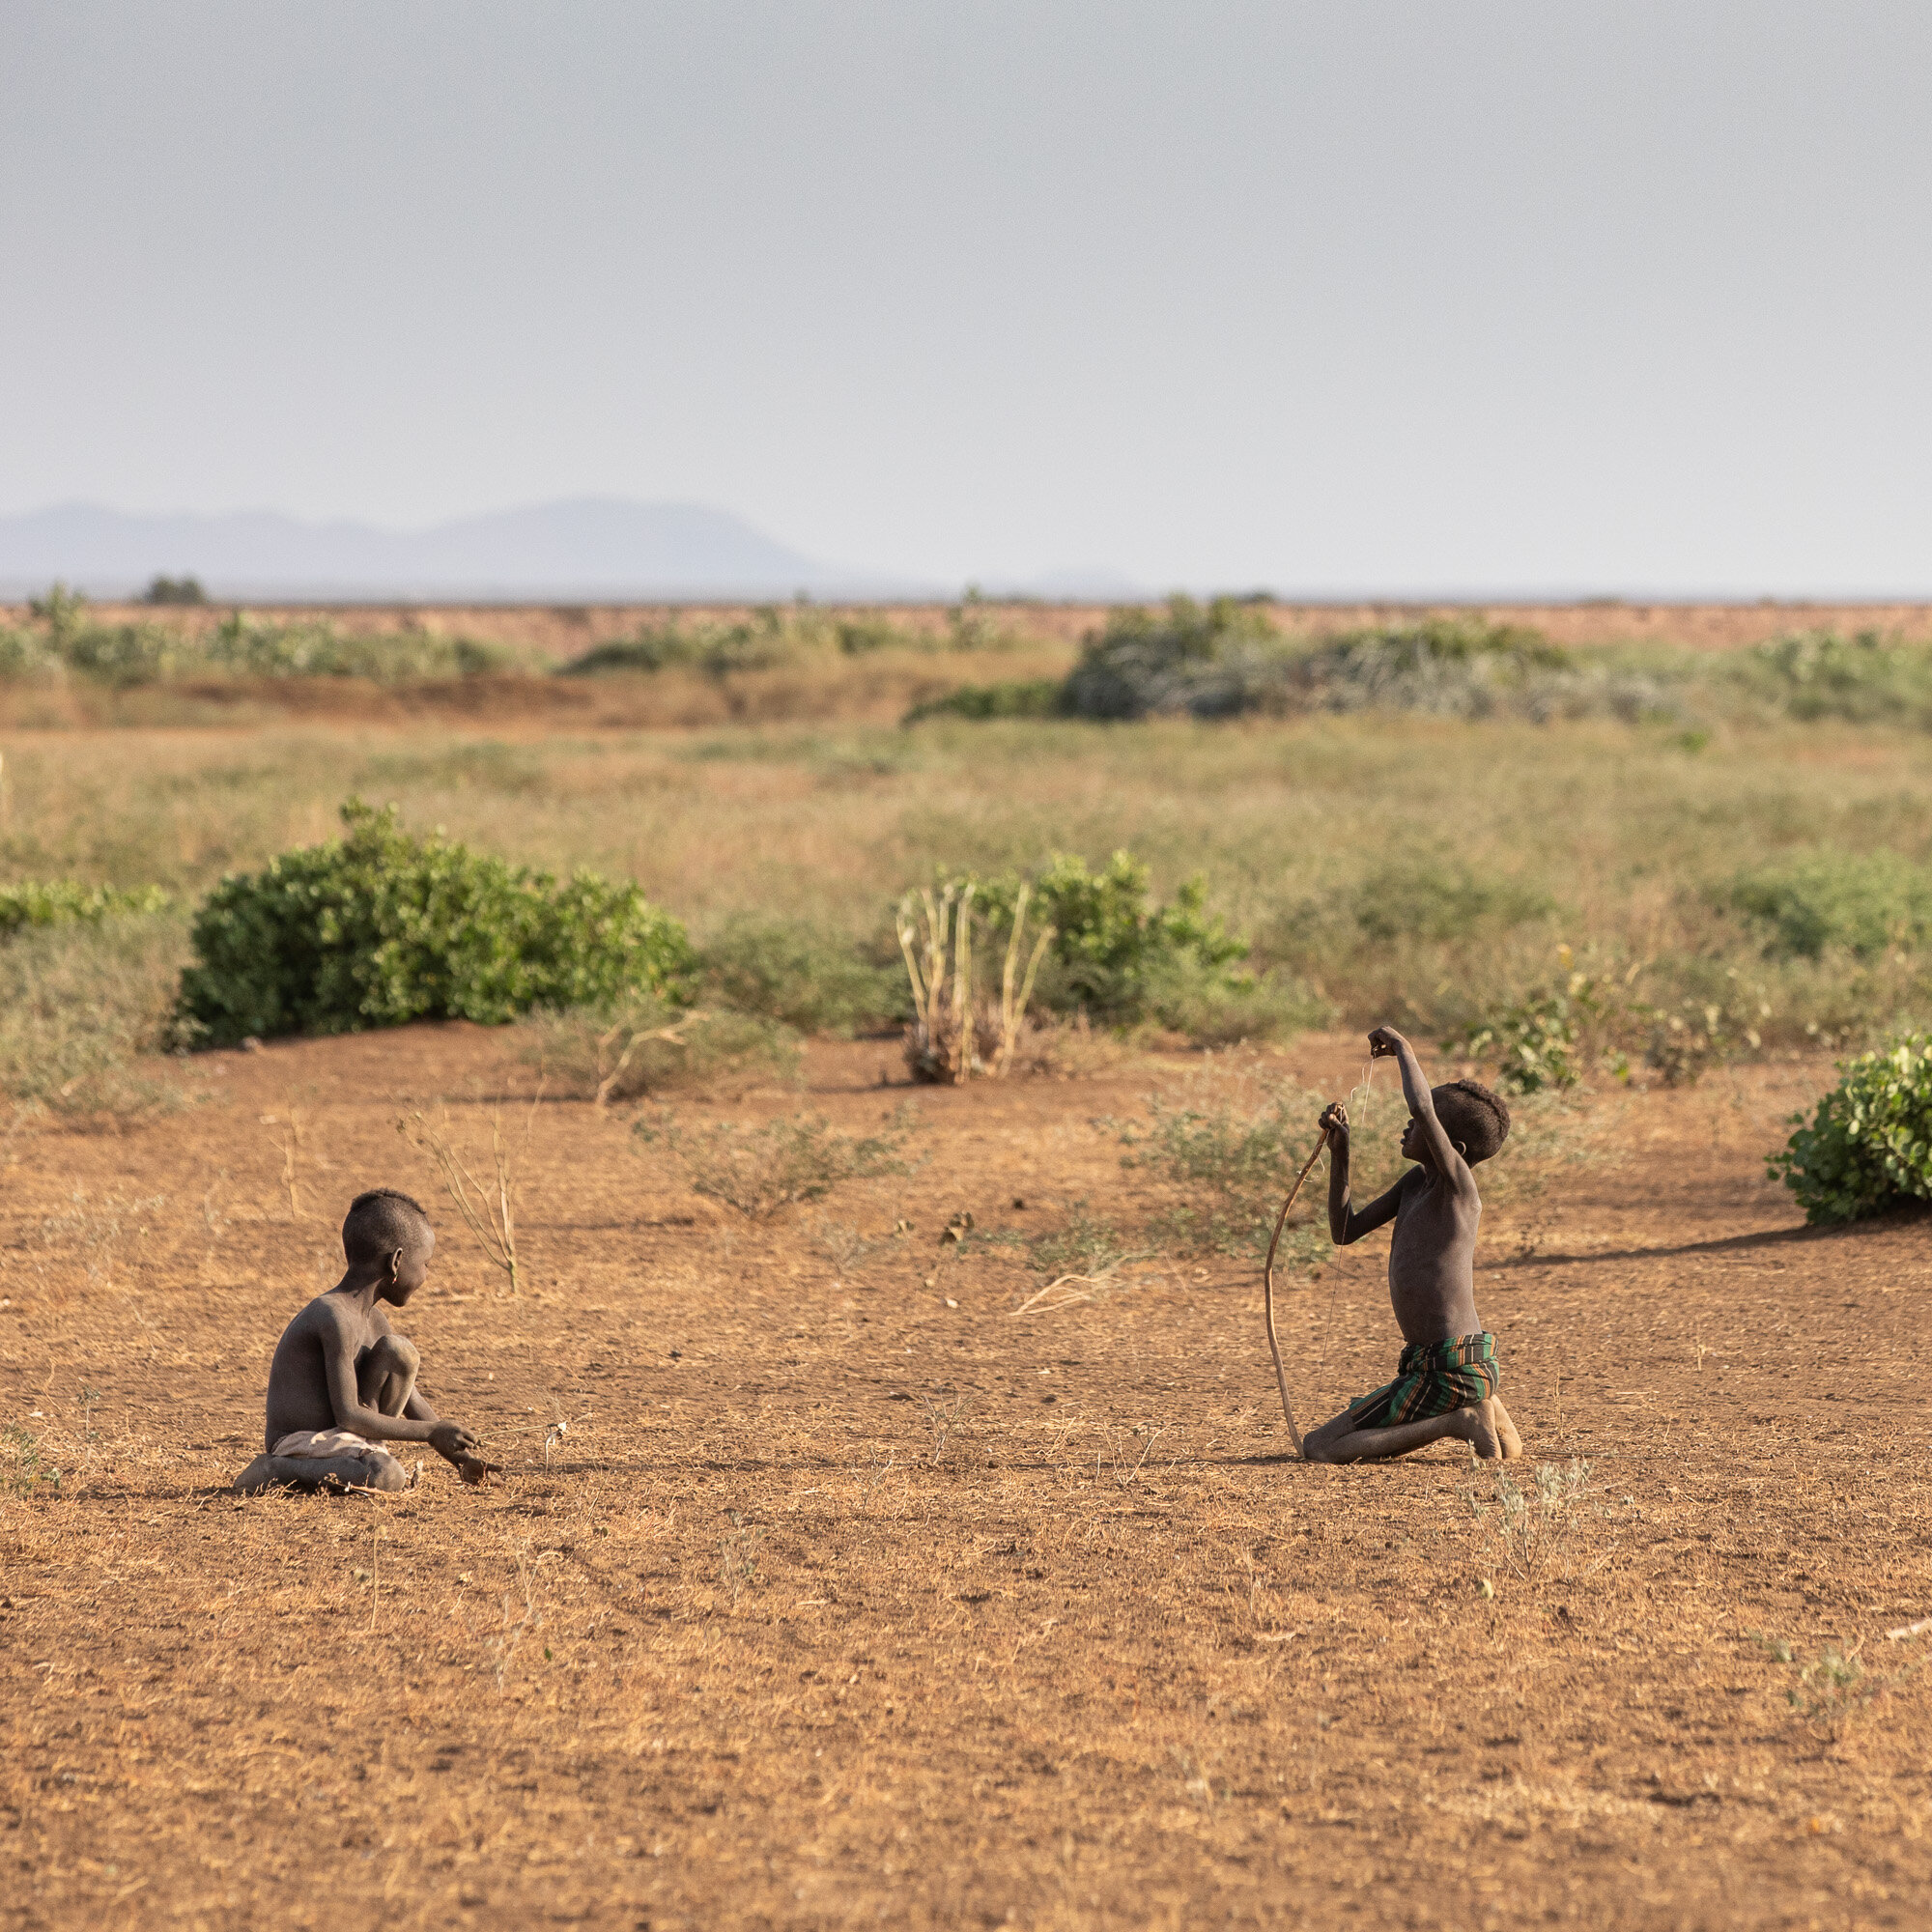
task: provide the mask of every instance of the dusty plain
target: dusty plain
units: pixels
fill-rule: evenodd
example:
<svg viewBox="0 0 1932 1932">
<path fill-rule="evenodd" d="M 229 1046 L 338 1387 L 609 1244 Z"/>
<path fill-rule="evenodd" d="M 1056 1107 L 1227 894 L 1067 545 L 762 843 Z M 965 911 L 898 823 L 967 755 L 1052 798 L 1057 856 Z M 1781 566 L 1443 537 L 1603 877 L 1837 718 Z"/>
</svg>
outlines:
<svg viewBox="0 0 1932 1932">
<path fill-rule="evenodd" d="M 1772 967 L 1703 883 L 1781 852 L 1932 849 L 1932 770 L 1921 732 L 1833 724 L 1723 727 L 1700 750 L 1665 727 L 1358 719 L 1233 726 L 894 725 L 918 679 L 1021 673 L 908 654 L 749 683 L 632 679 L 607 700 L 573 680 L 478 679 L 432 724 L 421 694 L 317 687 L 315 718 L 130 691 L 61 725 L 69 694 L 7 694 L 0 832 L 8 876 L 163 883 L 185 906 L 224 871 L 329 834 L 352 790 L 517 861 L 629 874 L 705 936 L 744 910 L 807 915 L 858 941 L 934 865 L 1036 866 L 1054 848 L 1147 855 L 1163 892 L 1199 867 L 1218 907 L 1282 955 L 1317 913 L 1329 996 L 1360 1022 L 1391 1001 L 1432 1050 L 1460 983 L 1521 989 L 1561 956 L 1739 970 L 1776 1010 L 1761 1053 L 1675 1089 L 1609 1081 L 1533 1120 L 1485 1179 L 1478 1293 L 1535 1470 L 1588 1477 L 1547 1549 L 1502 1536 L 1497 1477 L 1445 1447 L 1392 1468 L 1321 1469 L 1290 1460 L 1249 1260 L 1188 1255 L 1152 1232 L 1175 1190 L 1122 1160 L 1151 1101 L 1246 1104 L 1277 1084 L 1337 1096 L 1361 1078 L 1359 1031 L 1212 1054 L 1144 1044 L 1088 1055 L 1072 1076 L 912 1091 L 894 1038 L 809 1041 L 799 1089 L 726 1084 L 674 1100 L 688 1128 L 810 1110 L 858 1134 L 910 1106 L 915 1167 L 754 1221 L 703 1197 L 624 1109 L 557 1097 L 514 1034 L 453 1024 L 149 1064 L 192 1103 L 147 1119 L 16 1113 L 0 1145 L 0 1927 L 960 1926 L 1918 1927 L 1932 1921 L 1931 1627 L 1932 1559 L 1926 1222 L 1808 1232 L 1763 1162 L 1833 1071 L 1804 1035 L 1914 1009 L 1917 959 Z M 416 1191 L 442 1230 L 431 1284 L 407 1314 L 431 1394 L 506 1466 L 499 1484 L 467 1491 L 432 1457 L 419 1489 L 388 1501 L 235 1497 L 225 1487 L 259 1448 L 268 1356 L 293 1310 L 335 1279 L 343 1205 L 378 1181 Z M 1296 1412 L 1314 1422 L 1393 1372 L 1382 1236 L 1338 1257 L 1303 1232 L 1281 1307 Z M 1481 878 L 1547 883 L 1550 907 L 1523 923 L 1379 941 L 1353 923 L 1362 877 L 1450 825 Z M 480 1160 L 496 1113 L 521 1138 L 524 1293 L 513 1298 L 396 1124 L 445 1103 L 456 1144 Z M 1055 1266 L 1053 1239 L 1101 1225 L 1126 1252 L 1109 1267 Z M 1733 644 L 1804 618 L 1729 606 Z M 162 983 L 184 941 L 178 913 L 148 963 Z"/>
<path fill-rule="evenodd" d="M 1761 1165 L 1785 1115 L 1829 1077 L 1823 1060 L 1735 1068 L 1687 1090 L 1600 1094 L 1533 1170 L 1497 1168 L 1478 1287 L 1533 1463 L 1590 1464 L 1586 1508 L 1540 1574 L 1513 1575 L 1492 1525 L 1493 1478 L 1446 1448 L 1392 1468 L 1324 1469 L 1288 1460 L 1248 1264 L 1131 1262 L 1019 1314 L 1043 1284 L 1014 1242 L 1083 1210 L 1132 1223 L 1151 1206 L 1119 1135 L 1152 1089 L 1198 1094 L 1225 1075 L 1194 1055 L 1151 1055 L 1098 1074 L 913 1094 L 923 1166 L 754 1223 L 704 1200 L 615 1113 L 544 1100 L 529 1134 L 523 1224 L 529 1285 L 512 1301 L 396 1133 L 399 1114 L 442 1095 L 472 1152 L 499 1097 L 534 1091 L 501 1035 L 455 1025 L 201 1058 L 197 1107 L 113 1134 L 22 1127 L 10 1145 L 0 1311 L 0 1411 L 61 1465 L 61 1487 L 0 1499 L 0 1922 L 10 1926 L 888 1925 L 1920 1926 L 1932 1912 L 1927 1639 L 1886 1637 L 1932 1613 L 1923 1223 L 1806 1233 Z M 265 1364 L 281 1323 L 332 1275 L 341 1203 L 377 1179 L 415 1188 L 444 1228 L 432 1284 L 408 1314 L 435 1398 L 507 1464 L 500 1484 L 472 1492 L 437 1463 L 398 1500 L 235 1499 L 223 1487 L 258 1446 Z M 1288 1286 L 1282 1321 L 1304 1421 L 1386 1377 L 1394 1351 L 1378 1238 Z M 857 1132 L 907 1099 L 892 1041 L 812 1045 L 806 1103 Z M 1260 1068 L 1335 1094 L 1360 1077 L 1357 1042 L 1303 1038 Z M 1798 1672 L 1828 1645 L 1860 1654 L 1865 1676 L 1820 1709 Z M 685 1103 L 691 1122 L 792 1109 L 796 1094 Z"/>
</svg>

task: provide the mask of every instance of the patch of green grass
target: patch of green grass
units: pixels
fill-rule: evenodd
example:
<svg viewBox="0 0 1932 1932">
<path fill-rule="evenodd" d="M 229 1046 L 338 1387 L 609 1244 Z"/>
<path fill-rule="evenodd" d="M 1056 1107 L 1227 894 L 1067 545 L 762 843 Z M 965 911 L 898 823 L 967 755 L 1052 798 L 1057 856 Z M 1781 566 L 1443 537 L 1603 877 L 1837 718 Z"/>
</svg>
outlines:
<svg viewBox="0 0 1932 1932">
<path fill-rule="evenodd" d="M 891 963 L 875 962 L 858 946 L 808 921 L 768 919 L 745 912 L 726 921 L 697 951 L 697 975 L 702 993 L 739 1011 L 778 1021 L 806 1033 L 850 1036 L 901 1022 L 908 1010 L 903 973 L 895 957 Z"/>
<path fill-rule="evenodd" d="M 128 1117 L 167 1110 L 183 1103 L 177 1080 L 134 1064 L 167 1044 L 178 977 L 188 951 L 184 922 L 176 915 L 106 918 L 99 922 L 26 929 L 0 947 L 0 1093 L 17 1108 L 79 1119 L 99 1115 Z"/>
</svg>

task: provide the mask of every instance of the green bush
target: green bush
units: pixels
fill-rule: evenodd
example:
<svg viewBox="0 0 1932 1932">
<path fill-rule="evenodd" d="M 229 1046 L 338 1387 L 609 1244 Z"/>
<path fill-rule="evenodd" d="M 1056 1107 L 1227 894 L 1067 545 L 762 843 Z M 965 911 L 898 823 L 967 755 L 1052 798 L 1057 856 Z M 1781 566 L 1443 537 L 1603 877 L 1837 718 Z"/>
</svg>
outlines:
<svg viewBox="0 0 1932 1932">
<path fill-rule="evenodd" d="M 1286 1193 L 1318 1139 L 1316 1122 L 1325 1103 L 1321 1095 L 1290 1089 L 1250 1111 L 1229 1098 L 1211 1106 L 1175 1106 L 1159 1095 L 1149 1096 L 1150 1125 L 1125 1129 L 1123 1166 L 1140 1170 L 1176 1190 L 1177 1198 L 1155 1217 L 1155 1230 L 1175 1247 L 1257 1256 L 1264 1253 Z M 1373 1122 L 1355 1122 L 1351 1137 L 1353 1194 L 1358 1206 L 1381 1190 L 1370 1178 L 1385 1171 L 1393 1158 L 1397 1106 L 1375 1108 Z M 1327 1253 L 1323 1168 L 1317 1168 L 1304 1187 L 1281 1255 L 1288 1264 L 1304 1264 Z"/>
<path fill-rule="evenodd" d="M 154 577 L 140 600 L 153 607 L 197 607 L 206 605 L 208 598 L 199 579 L 190 573 L 177 579 L 161 573 Z"/>
<path fill-rule="evenodd" d="M 10 935 L 27 927 L 41 927 L 78 923 L 96 924 L 109 918 L 149 915 L 166 910 L 170 896 L 156 886 L 125 891 L 107 887 L 88 887 L 69 879 L 0 886 L 0 935 Z"/>
<path fill-rule="evenodd" d="M 1160 612 L 1136 606 L 1112 610 L 1101 632 L 1089 638 L 1063 689 L 1062 708 L 1080 717 L 1123 721 L 1157 714 L 1184 713 L 1202 717 L 1222 716 L 1264 706 L 1281 687 L 1285 640 L 1264 612 L 1233 598 L 1218 598 L 1206 606 L 1178 595 Z"/>
<path fill-rule="evenodd" d="M 1181 884 L 1170 905 L 1151 903 L 1149 867 L 1120 850 L 1102 870 L 1092 873 L 1076 856 L 1058 853 L 1034 884 L 1026 921 L 1031 933 L 1049 923 L 1054 927 L 1050 971 L 1043 970 L 1036 991 L 1036 1003 L 1050 1010 L 1083 1010 L 1118 1026 L 1159 1017 L 1162 999 L 1186 989 L 1195 997 L 1251 987 L 1256 982 L 1238 968 L 1250 949 L 1205 909 L 1205 883 L 1197 878 Z M 999 942 L 1010 930 L 1020 881 L 1010 877 L 979 886 L 975 900 Z"/>
<path fill-rule="evenodd" d="M 1063 691 L 1062 709 L 1089 718 L 1117 719 L 1181 713 L 1207 718 L 1252 712 L 1416 710 L 1455 717 L 1519 716 L 1541 722 L 1556 718 L 1612 716 L 1628 720 L 1675 714 L 1678 699 L 1660 677 L 1598 667 L 1583 668 L 1534 630 L 1471 614 L 1425 617 L 1355 631 L 1309 644 L 1285 639 L 1264 611 L 1243 600 L 1223 597 L 1204 606 L 1176 597 L 1161 613 L 1134 607 L 1112 611 L 1102 632 L 1089 639 Z"/>
<path fill-rule="evenodd" d="M 510 654 L 497 647 L 420 630 L 367 636 L 345 635 L 325 618 L 273 623 L 238 611 L 226 617 L 204 647 L 200 668 L 251 677 L 358 677 L 380 682 L 469 675 L 507 668 Z"/>
<path fill-rule="evenodd" d="M 1469 1025 L 1461 1038 L 1443 1041 L 1443 1051 L 1493 1063 L 1497 1085 L 1519 1094 L 1532 1094 L 1548 1088 L 1565 1089 L 1577 1083 L 1577 1027 L 1572 1000 L 1564 994 L 1545 991 L 1500 1007 Z"/>
<path fill-rule="evenodd" d="M 1896 853 L 1883 850 L 1860 856 L 1835 853 L 1808 855 L 1740 876 L 1718 895 L 1766 930 L 1766 951 L 1774 957 L 1817 959 L 1830 948 L 1842 948 L 1861 958 L 1871 958 L 1894 945 L 1918 946 L 1932 929 L 1932 874 Z"/>
<path fill-rule="evenodd" d="M 908 993 L 901 966 L 873 963 L 847 942 L 807 923 L 741 915 L 730 921 L 696 956 L 704 996 L 746 1014 L 764 1016 L 808 1034 L 850 1035 L 895 1024 L 909 1016 Z"/>
<path fill-rule="evenodd" d="M 49 648 L 46 639 L 38 631 L 11 626 L 0 626 L 0 680 L 14 681 L 46 675 L 59 669 L 59 659 Z"/>
<path fill-rule="evenodd" d="M 1821 1098 L 1809 1123 L 1799 1114 L 1788 1146 L 1769 1158 L 1769 1174 L 1789 1187 L 1810 1224 L 1836 1224 L 1866 1217 L 1909 1200 L 1932 1200 L 1932 1035 L 1911 1034 L 1891 1046 L 1839 1064 L 1839 1086 Z"/>
<path fill-rule="evenodd" d="M 96 683 L 122 689 L 186 677 L 355 676 L 380 681 L 460 676 L 506 668 L 510 655 L 498 647 L 418 630 L 361 637 L 346 635 L 326 618 L 274 622 L 233 611 L 212 634 L 196 636 L 152 621 L 107 624 L 89 616 L 85 599 L 58 584 L 29 607 L 38 629 L 0 633 L 0 677 L 19 677 L 59 666 Z M 194 601 L 150 597 L 149 603 Z"/>
<path fill-rule="evenodd" d="M 1799 721 L 1836 719 L 1857 723 L 1889 722 L 1922 726 L 1932 722 L 1932 647 L 1888 641 L 1872 630 L 1847 638 L 1826 629 L 1790 633 L 1739 654 L 1730 662 L 1731 676 L 1742 689 Z"/>
<path fill-rule="evenodd" d="M 378 812 L 355 801 L 344 807 L 345 839 L 281 855 L 259 873 L 229 877 L 206 899 L 191 927 L 196 960 L 182 976 L 180 1009 L 185 1027 L 209 1044 L 288 1033 L 335 1034 L 432 1017 L 501 1023 L 533 1007 L 591 1007 L 635 991 L 682 992 L 695 961 L 682 926 L 646 902 L 639 889 L 581 871 L 566 881 L 507 866 L 438 836 L 417 838 L 399 829 L 393 807 Z"/>
<path fill-rule="evenodd" d="M 690 624 L 676 617 L 643 623 L 633 635 L 604 641 L 559 668 L 559 674 L 577 676 L 630 672 L 653 673 L 672 668 L 694 668 L 713 678 L 828 657 L 864 655 L 890 648 L 930 651 L 943 647 L 944 639 L 897 623 L 880 612 L 830 612 L 808 606 L 767 607 L 731 622 L 702 616 Z"/>
</svg>

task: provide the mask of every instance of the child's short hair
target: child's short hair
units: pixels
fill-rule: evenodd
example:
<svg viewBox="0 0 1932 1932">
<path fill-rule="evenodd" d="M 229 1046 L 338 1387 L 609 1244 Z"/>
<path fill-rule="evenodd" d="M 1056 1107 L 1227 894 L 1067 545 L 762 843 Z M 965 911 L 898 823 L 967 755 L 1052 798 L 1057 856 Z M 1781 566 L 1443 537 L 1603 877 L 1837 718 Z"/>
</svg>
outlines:
<svg viewBox="0 0 1932 1932">
<path fill-rule="evenodd" d="M 429 1216 L 419 1203 L 398 1190 L 379 1188 L 359 1194 L 352 1203 L 341 1231 L 346 1258 L 351 1265 L 377 1265 L 395 1252 L 416 1246 L 430 1230 Z"/>
<path fill-rule="evenodd" d="M 1501 1096 L 1485 1085 L 1470 1079 L 1460 1079 L 1432 1089 L 1434 1108 L 1450 1140 L 1463 1148 L 1465 1161 L 1472 1166 L 1494 1155 L 1505 1142 L 1511 1123 L 1509 1109 Z"/>
</svg>

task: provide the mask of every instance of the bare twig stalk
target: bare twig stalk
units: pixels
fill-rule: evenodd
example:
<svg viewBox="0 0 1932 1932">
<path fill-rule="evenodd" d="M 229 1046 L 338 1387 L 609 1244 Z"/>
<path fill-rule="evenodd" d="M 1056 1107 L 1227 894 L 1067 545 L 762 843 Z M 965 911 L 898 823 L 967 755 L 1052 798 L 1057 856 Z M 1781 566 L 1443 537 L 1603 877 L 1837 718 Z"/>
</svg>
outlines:
<svg viewBox="0 0 1932 1932">
<path fill-rule="evenodd" d="M 596 1038 L 596 1064 L 601 1072 L 594 1095 L 594 1105 L 605 1108 L 636 1053 L 649 1041 L 661 1041 L 681 1049 L 689 1045 L 685 1030 L 708 1018 L 703 1009 L 694 1009 L 681 1013 L 676 1020 L 660 1027 L 638 1027 L 622 1018 Z M 611 1055 L 621 1041 L 621 1049 L 612 1065 Z"/>
<path fill-rule="evenodd" d="M 908 1035 L 907 1057 L 916 1078 L 937 1083 L 964 1084 L 977 1072 L 999 1078 L 1009 1073 L 1019 1045 L 1036 978 L 1055 928 L 1043 928 L 1027 956 L 1025 920 L 1032 888 L 1021 885 L 1007 951 L 997 1009 L 989 999 L 976 1010 L 973 952 L 975 884 L 907 894 L 898 910 L 896 929 L 911 986 L 915 1018 Z"/>
<path fill-rule="evenodd" d="M 298 1221 L 302 1218 L 298 1196 L 298 1164 L 301 1151 L 302 1131 L 298 1109 L 290 1106 L 286 1130 L 276 1138 L 283 1155 L 281 1179 L 288 1199 L 292 1220 Z"/>
<path fill-rule="evenodd" d="M 1018 1044 L 1035 980 L 1043 954 L 1056 932 L 1050 923 L 1039 932 L 1015 996 L 1015 973 L 1023 942 L 1026 912 L 1031 893 L 1030 883 L 1022 882 L 1016 898 L 1012 927 L 1004 966 L 1000 1010 L 1001 1040 L 994 1067 L 995 1078 L 1007 1076 Z"/>
<path fill-rule="evenodd" d="M 533 1100 L 522 1138 L 514 1148 L 505 1142 L 500 1106 L 492 1116 L 491 1157 L 491 1178 L 479 1181 L 463 1160 L 450 1140 L 446 1117 L 434 1124 L 419 1112 L 397 1122 L 399 1133 L 430 1160 L 464 1223 L 482 1247 L 488 1259 L 507 1275 L 512 1295 L 521 1294 L 521 1281 L 515 1222 L 517 1162 L 527 1145 L 542 1090 Z"/>
<path fill-rule="evenodd" d="M 917 1077 L 942 1083 L 962 1084 L 969 1080 L 976 1052 L 971 1006 L 971 902 L 975 888 L 970 883 L 963 887 L 946 886 L 936 896 L 929 889 L 920 892 L 923 932 L 910 893 L 902 902 L 895 924 L 911 985 L 916 1015 L 907 1049 Z"/>
</svg>

